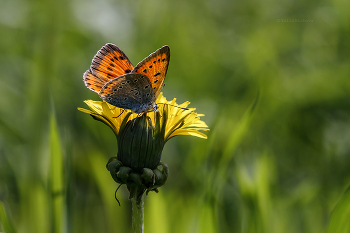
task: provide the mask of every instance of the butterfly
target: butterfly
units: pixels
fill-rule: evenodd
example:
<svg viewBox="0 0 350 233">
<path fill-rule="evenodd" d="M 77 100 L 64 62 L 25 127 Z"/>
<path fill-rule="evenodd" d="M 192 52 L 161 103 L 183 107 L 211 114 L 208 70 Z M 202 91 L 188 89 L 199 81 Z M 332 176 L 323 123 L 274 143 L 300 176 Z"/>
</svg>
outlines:
<svg viewBox="0 0 350 233">
<path fill-rule="evenodd" d="M 142 113 L 157 110 L 156 100 L 160 93 L 167 71 L 170 58 L 170 48 L 166 45 L 152 53 L 140 62 L 134 67 L 128 58 L 118 47 L 110 43 L 108 43 L 100 49 L 94 57 L 89 70 L 84 73 L 83 78 L 86 87 L 95 92 L 106 102 L 119 108 L 128 109 L 136 113 Z"/>
</svg>

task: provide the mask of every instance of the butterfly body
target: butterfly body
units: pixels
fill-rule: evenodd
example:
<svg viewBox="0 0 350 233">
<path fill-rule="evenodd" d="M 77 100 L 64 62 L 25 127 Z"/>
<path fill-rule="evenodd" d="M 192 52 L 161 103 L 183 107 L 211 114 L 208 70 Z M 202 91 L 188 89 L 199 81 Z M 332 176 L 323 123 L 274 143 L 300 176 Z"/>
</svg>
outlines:
<svg viewBox="0 0 350 233">
<path fill-rule="evenodd" d="M 119 108 L 129 109 L 135 113 L 139 113 L 151 111 L 155 111 L 157 108 L 156 100 L 162 88 L 168 67 L 170 56 L 170 50 L 168 46 L 164 46 L 148 56 L 134 68 L 125 54 L 116 46 L 112 44 L 105 44 L 93 58 L 91 68 L 84 73 L 84 83 L 89 89 L 99 94 L 100 98 Z"/>
</svg>

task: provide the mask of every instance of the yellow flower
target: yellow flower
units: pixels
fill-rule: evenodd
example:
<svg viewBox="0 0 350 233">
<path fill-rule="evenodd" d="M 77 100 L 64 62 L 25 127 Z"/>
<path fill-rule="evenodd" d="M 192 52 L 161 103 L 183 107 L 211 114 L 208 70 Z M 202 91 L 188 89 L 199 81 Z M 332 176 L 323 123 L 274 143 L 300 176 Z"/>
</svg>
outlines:
<svg viewBox="0 0 350 233">
<path fill-rule="evenodd" d="M 130 197 L 137 197 L 137 203 L 140 203 L 141 197 L 145 191 L 154 191 L 159 192 L 157 188 L 161 186 L 166 182 L 168 175 L 168 166 L 164 163 L 160 162 L 162 150 L 166 142 L 171 138 L 178 135 L 189 135 L 207 139 L 206 135 L 198 131 L 209 131 L 208 126 L 200 118 L 204 114 L 198 114 L 194 112 L 195 108 L 185 108 L 190 104 L 188 102 L 178 105 L 175 99 L 168 102 L 161 92 L 157 100 L 158 110 L 141 114 L 136 114 L 129 110 L 118 108 L 103 101 L 98 101 L 86 100 L 85 102 L 91 110 L 80 108 L 77 110 L 90 114 L 94 119 L 102 122 L 109 126 L 114 132 L 117 138 L 118 150 L 117 157 L 111 157 L 107 164 L 107 168 L 110 172 L 113 179 L 120 184 L 126 184 L 130 193 Z"/>
<path fill-rule="evenodd" d="M 156 102 L 158 106 L 158 110 L 161 116 L 166 116 L 165 121 L 161 121 L 160 126 L 163 130 L 165 126 L 164 140 L 166 141 L 175 136 L 180 135 L 190 135 L 206 139 L 207 137 L 205 134 L 198 131 L 209 131 L 208 126 L 200 118 L 204 114 L 198 114 L 194 112 L 195 108 L 188 108 L 188 110 L 184 110 L 190 103 L 188 101 L 182 104 L 178 105 L 175 98 L 171 101 L 167 101 L 161 92 Z M 85 102 L 91 110 L 80 108 L 78 110 L 89 114 L 96 120 L 101 121 L 109 126 L 114 132 L 118 136 L 121 125 L 126 116 L 130 114 L 129 121 L 137 117 L 138 115 L 130 110 L 118 108 L 103 101 L 86 100 Z M 148 112 L 147 114 L 151 119 L 154 126 L 155 124 L 155 112 Z"/>
</svg>

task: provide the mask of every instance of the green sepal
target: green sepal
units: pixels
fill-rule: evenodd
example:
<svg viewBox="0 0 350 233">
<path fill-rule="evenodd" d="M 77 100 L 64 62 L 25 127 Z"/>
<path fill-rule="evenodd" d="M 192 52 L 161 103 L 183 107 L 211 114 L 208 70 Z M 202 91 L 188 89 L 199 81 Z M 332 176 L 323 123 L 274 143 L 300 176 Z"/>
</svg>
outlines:
<svg viewBox="0 0 350 233">
<path fill-rule="evenodd" d="M 149 131 L 146 119 L 147 118 L 144 114 L 143 116 L 136 118 L 135 122 L 129 122 L 133 124 L 133 128 L 131 129 L 130 134 L 132 134 L 132 140 L 131 147 L 132 152 L 130 157 L 131 161 L 131 166 L 134 170 L 139 171 L 146 166 L 147 162 L 146 160 L 145 162 L 144 152 L 146 149 L 148 145 L 147 144 L 147 136 Z"/>
<path fill-rule="evenodd" d="M 165 178 L 163 175 L 163 173 L 158 169 L 154 169 L 153 171 L 155 175 L 156 179 L 155 178 L 155 183 L 152 187 L 152 188 L 156 187 L 160 187 L 161 185 L 165 183 L 166 182 L 163 182 Z"/>
<path fill-rule="evenodd" d="M 132 181 L 135 182 L 135 185 L 145 189 L 146 188 L 142 181 L 142 179 L 139 173 L 135 172 L 131 172 L 129 176 Z"/>
<path fill-rule="evenodd" d="M 116 157 L 111 157 L 106 166 L 107 168 L 107 170 L 111 171 L 109 172 L 114 172 L 116 173 L 123 164 L 122 162 L 116 159 Z"/>
<path fill-rule="evenodd" d="M 119 177 L 118 179 L 117 173 L 119 170 L 122 165 L 123 167 L 123 165 L 120 161 L 115 158 L 117 157 L 111 157 L 107 163 L 106 166 L 108 171 L 110 171 L 110 173 L 113 179 L 118 183 L 122 183 L 122 181 Z"/>
<path fill-rule="evenodd" d="M 123 183 L 127 184 L 127 180 L 129 176 L 129 175 L 132 171 L 133 170 L 129 167 L 122 166 L 122 168 L 121 166 L 118 173 L 117 171 L 117 177 L 121 179 L 123 182 Z"/>
<path fill-rule="evenodd" d="M 141 177 L 146 181 L 152 184 L 152 186 L 155 182 L 155 177 L 154 173 L 151 169 L 147 168 L 143 168 L 142 171 Z"/>
</svg>

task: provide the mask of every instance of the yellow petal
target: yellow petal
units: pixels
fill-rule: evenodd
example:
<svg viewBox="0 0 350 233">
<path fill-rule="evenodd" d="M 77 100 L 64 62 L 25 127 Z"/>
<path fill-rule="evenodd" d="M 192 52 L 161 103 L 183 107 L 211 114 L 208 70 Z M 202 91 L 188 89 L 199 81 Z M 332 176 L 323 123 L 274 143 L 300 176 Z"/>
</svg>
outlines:
<svg viewBox="0 0 350 233">
<path fill-rule="evenodd" d="M 184 129 L 180 129 L 174 132 L 174 133 L 170 135 L 168 139 L 169 139 L 175 136 L 180 135 L 186 135 L 195 136 L 200 138 L 207 139 L 207 135 L 196 130 Z"/>
</svg>

